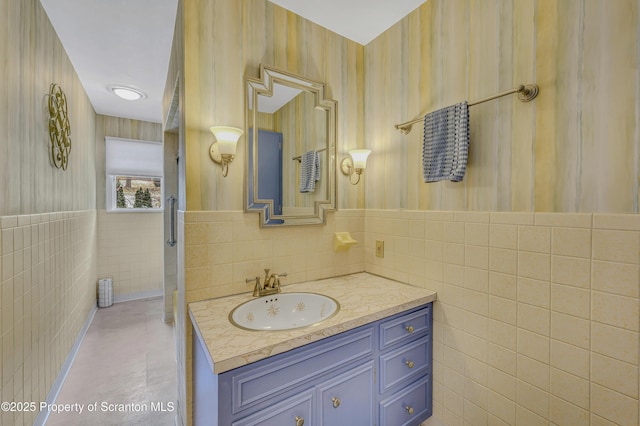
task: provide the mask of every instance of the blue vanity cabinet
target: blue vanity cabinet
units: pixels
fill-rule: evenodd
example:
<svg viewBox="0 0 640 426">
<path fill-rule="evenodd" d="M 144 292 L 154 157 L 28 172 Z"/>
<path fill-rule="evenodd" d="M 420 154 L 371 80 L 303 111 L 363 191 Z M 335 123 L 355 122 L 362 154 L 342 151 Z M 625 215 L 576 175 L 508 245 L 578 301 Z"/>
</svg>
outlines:
<svg viewBox="0 0 640 426">
<path fill-rule="evenodd" d="M 432 414 L 432 303 L 423 307 L 379 322 L 379 395 L 380 393 L 378 418 L 381 426 L 418 426 Z"/>
<path fill-rule="evenodd" d="M 417 426 L 431 415 L 432 376 L 431 303 L 306 345 L 217 375 L 212 372 L 199 338 L 193 338 L 193 364 L 194 376 L 193 399 L 193 425 L 229 426 Z"/>
</svg>

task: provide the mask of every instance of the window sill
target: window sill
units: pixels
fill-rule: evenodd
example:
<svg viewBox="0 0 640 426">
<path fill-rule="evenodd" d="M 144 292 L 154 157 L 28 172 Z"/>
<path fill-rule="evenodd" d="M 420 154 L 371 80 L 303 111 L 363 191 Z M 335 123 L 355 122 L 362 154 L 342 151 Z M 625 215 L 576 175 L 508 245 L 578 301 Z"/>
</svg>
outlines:
<svg viewBox="0 0 640 426">
<path fill-rule="evenodd" d="M 107 209 L 106 212 L 109 213 L 114 213 L 118 214 L 127 213 L 132 213 L 136 214 L 145 213 L 163 213 L 165 209 L 161 208 L 132 208 L 130 209 Z"/>
</svg>

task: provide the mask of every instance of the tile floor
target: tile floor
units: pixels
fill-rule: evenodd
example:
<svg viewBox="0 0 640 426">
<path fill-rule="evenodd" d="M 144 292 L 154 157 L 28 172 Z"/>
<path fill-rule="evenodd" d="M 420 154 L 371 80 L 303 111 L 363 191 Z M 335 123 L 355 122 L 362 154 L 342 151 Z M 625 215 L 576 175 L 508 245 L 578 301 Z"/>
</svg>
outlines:
<svg viewBox="0 0 640 426">
<path fill-rule="evenodd" d="M 114 304 L 110 307 L 99 309 L 83 341 L 70 371 L 56 401 L 56 405 L 65 404 L 78 404 L 69 406 L 71 412 L 50 414 L 46 425 L 151 425 L 155 426 L 174 425 L 176 402 L 176 379 L 175 346 L 172 326 L 162 322 L 163 298 L 155 298 Z M 84 408 L 82 413 L 77 412 L 80 406 Z"/>
</svg>

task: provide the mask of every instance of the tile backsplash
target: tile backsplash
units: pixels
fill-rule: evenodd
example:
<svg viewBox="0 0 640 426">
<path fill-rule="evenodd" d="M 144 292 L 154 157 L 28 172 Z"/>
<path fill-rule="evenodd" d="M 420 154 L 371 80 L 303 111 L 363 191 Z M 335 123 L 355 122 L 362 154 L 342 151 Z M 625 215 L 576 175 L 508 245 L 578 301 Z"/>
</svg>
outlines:
<svg viewBox="0 0 640 426">
<path fill-rule="evenodd" d="M 177 329 L 178 339 L 178 370 L 180 376 L 186 377 L 186 387 L 179 386 L 178 412 L 181 418 L 190 419 L 192 378 L 191 373 L 191 357 L 192 329 L 186 313 L 186 303 L 250 291 L 253 284 L 244 282 L 246 278 L 264 274 L 264 269 L 269 268 L 275 272 L 287 272 L 287 277 L 283 279 L 283 285 L 364 271 L 364 210 L 342 210 L 328 214 L 326 226 L 299 226 L 268 228 L 260 228 L 257 214 L 248 214 L 241 211 L 227 211 L 179 212 L 178 248 L 184 246 L 184 254 L 178 253 L 178 285 L 179 293 Z M 348 231 L 359 243 L 348 251 L 333 252 L 334 232 Z M 190 424 L 188 419 L 183 424 Z M 184 237 L 184 245 L 180 243 Z"/>
<path fill-rule="evenodd" d="M 258 214 L 249 214 L 239 211 L 209 212 L 184 212 L 184 236 L 185 244 L 184 263 L 187 302 L 250 291 L 253 287 L 245 282 L 246 278 L 264 274 L 264 269 L 269 268 L 274 272 L 287 272 L 285 283 L 294 283 L 364 271 L 364 231 L 364 210 L 345 210 L 328 214 L 327 224 L 322 226 L 299 226 L 268 228 L 259 228 Z M 348 251 L 333 252 L 334 233 L 339 231 L 350 231 L 353 237 L 360 242 Z"/>
<path fill-rule="evenodd" d="M 639 417 L 640 247 L 640 215 L 539 213 L 439 212 L 367 210 L 365 216 L 365 267 L 367 271 L 438 291 L 434 312 L 434 414 L 448 425 L 612 425 L 637 425 Z M 375 240 L 385 240 L 385 258 L 375 257 Z"/>
</svg>

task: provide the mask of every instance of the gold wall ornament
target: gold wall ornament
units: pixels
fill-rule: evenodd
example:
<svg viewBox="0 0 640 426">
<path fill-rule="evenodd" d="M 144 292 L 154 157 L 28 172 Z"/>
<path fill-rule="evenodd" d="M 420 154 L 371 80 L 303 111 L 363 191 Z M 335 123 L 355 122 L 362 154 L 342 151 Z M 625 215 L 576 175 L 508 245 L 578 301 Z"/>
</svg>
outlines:
<svg viewBox="0 0 640 426">
<path fill-rule="evenodd" d="M 66 96 L 58 84 L 52 83 L 50 86 L 50 91 L 48 96 L 49 118 L 49 132 L 51 144 L 51 155 L 52 161 L 56 168 L 67 169 L 71 146 L 71 133 L 68 115 Z"/>
</svg>

